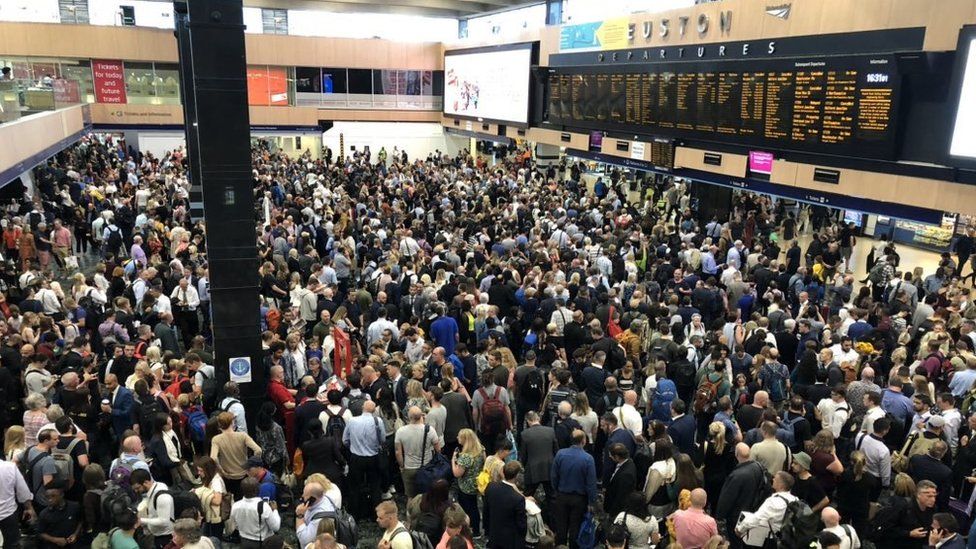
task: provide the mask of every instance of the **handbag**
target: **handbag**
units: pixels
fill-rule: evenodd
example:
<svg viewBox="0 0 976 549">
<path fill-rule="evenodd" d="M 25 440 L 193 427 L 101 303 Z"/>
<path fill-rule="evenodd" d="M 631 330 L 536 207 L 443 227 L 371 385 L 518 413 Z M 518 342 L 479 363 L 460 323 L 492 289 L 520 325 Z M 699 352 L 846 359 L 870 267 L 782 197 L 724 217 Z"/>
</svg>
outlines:
<svg viewBox="0 0 976 549">
<path fill-rule="evenodd" d="M 891 468 L 899 473 L 903 473 L 908 470 L 909 460 L 909 453 L 916 440 L 921 436 L 921 432 L 917 432 L 907 438 L 900 452 L 894 452 L 891 457 Z"/>
<path fill-rule="evenodd" d="M 303 477 L 304 466 L 303 453 L 301 448 L 296 448 L 293 456 L 292 463 L 292 467 L 293 473 L 298 477 Z"/>
<path fill-rule="evenodd" d="M 584 515 L 577 538 L 577 546 L 581 549 L 595 549 L 597 542 L 597 523 L 592 513 L 586 512 Z"/>
<path fill-rule="evenodd" d="M 445 456 L 439 452 L 434 452 L 431 460 L 425 463 L 424 459 L 426 456 L 426 443 L 430 426 L 425 424 L 423 437 L 421 457 L 421 465 L 415 477 L 415 482 L 417 493 L 424 493 L 430 489 L 434 482 L 440 479 L 448 479 L 452 472 L 451 464 Z"/>
</svg>

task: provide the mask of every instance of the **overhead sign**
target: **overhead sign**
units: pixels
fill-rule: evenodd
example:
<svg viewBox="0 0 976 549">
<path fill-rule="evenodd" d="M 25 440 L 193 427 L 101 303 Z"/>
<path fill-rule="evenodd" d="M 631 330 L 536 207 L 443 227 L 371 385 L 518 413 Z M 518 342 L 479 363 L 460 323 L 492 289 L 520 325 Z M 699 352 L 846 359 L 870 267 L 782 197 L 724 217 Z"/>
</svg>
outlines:
<svg viewBox="0 0 976 549">
<path fill-rule="evenodd" d="M 560 31 L 560 51 L 578 51 L 609 50 L 626 48 L 629 42 L 630 30 L 628 18 L 616 18 L 610 20 L 563 26 Z"/>
<path fill-rule="evenodd" d="M 127 103 L 123 62 L 116 60 L 91 60 L 96 102 L 101 103 L 123 104 Z"/>
<path fill-rule="evenodd" d="M 239 383 L 246 383 L 252 381 L 252 369 L 250 357 L 235 357 L 230 359 L 229 364 L 230 380 Z"/>
</svg>

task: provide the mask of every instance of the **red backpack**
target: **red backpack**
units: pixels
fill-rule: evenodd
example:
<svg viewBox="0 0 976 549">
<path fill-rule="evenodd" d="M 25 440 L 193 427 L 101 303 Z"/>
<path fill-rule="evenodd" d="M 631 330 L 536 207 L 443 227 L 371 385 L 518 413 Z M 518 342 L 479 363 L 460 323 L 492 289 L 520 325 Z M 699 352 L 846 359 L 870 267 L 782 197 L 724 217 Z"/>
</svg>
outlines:
<svg viewBox="0 0 976 549">
<path fill-rule="evenodd" d="M 483 399 L 480 409 L 480 431 L 489 433 L 489 429 L 493 429 L 500 425 L 507 429 L 510 427 L 505 410 L 505 404 L 499 399 L 502 389 L 501 387 L 496 387 L 493 395 L 489 397 L 485 389 L 480 387 L 479 392 Z M 495 429 L 496 434 L 502 430 Z"/>
</svg>

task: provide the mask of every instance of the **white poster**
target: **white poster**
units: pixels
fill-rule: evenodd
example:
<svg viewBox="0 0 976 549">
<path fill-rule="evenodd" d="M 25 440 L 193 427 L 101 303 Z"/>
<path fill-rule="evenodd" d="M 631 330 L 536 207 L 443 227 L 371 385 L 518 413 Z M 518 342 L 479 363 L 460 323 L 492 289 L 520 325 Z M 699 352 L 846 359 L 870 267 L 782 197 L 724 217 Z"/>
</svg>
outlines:
<svg viewBox="0 0 976 549">
<path fill-rule="evenodd" d="M 633 142 L 631 146 L 631 159 L 643 160 L 645 151 L 645 143 L 641 142 Z"/>
<path fill-rule="evenodd" d="M 250 357 L 235 357 L 230 359 L 229 364 L 230 380 L 239 383 L 252 382 L 252 369 Z"/>
<path fill-rule="evenodd" d="M 950 156 L 976 158 L 976 101 L 972 100 L 976 92 L 976 39 L 970 43 L 964 73 L 960 97 L 950 148 Z"/>
<path fill-rule="evenodd" d="M 448 115 L 459 115 L 494 120 L 522 123 L 527 123 L 529 95 L 531 48 L 522 49 L 452 54 L 445 55 L 444 113 Z"/>
</svg>

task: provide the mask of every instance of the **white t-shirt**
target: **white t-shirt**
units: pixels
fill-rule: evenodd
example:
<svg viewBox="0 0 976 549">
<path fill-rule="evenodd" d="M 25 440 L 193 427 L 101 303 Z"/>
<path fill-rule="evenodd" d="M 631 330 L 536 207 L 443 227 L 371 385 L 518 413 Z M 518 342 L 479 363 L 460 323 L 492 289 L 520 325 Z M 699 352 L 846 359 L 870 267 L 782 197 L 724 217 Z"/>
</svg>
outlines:
<svg viewBox="0 0 976 549">
<path fill-rule="evenodd" d="M 822 428 L 831 430 L 835 439 L 839 437 L 843 424 L 847 421 L 850 411 L 849 405 L 845 402 L 838 403 L 829 398 L 824 398 L 816 405 L 821 417 Z"/>
</svg>

